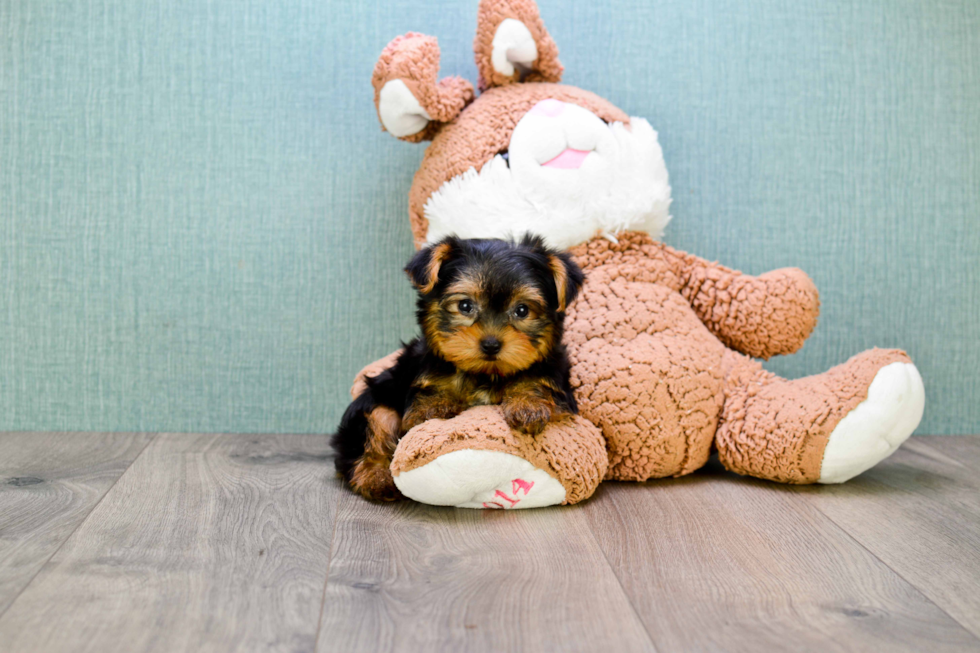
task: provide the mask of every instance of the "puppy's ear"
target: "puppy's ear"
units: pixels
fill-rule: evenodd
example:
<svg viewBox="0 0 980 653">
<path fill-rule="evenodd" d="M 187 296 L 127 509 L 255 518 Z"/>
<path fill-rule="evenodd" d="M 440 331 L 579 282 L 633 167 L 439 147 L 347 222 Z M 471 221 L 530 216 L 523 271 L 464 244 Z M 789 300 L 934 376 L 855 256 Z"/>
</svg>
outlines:
<svg viewBox="0 0 980 653">
<path fill-rule="evenodd" d="M 519 241 L 519 246 L 527 249 L 547 259 L 548 266 L 553 276 L 557 291 L 558 305 L 558 312 L 564 312 L 577 296 L 584 281 L 584 274 L 568 253 L 549 248 L 541 236 L 527 233 Z"/>
<path fill-rule="evenodd" d="M 435 244 L 426 247 L 419 251 L 410 261 L 406 267 L 405 271 L 414 287 L 422 294 L 427 294 L 433 290 L 437 283 L 440 269 L 444 263 L 450 256 L 453 250 L 454 243 L 453 239 L 446 239 Z"/>
<path fill-rule="evenodd" d="M 584 274 L 578 265 L 573 261 L 567 252 L 552 253 L 548 255 L 549 266 L 554 276 L 558 299 L 558 312 L 563 313 L 577 296 L 584 281 Z"/>
</svg>

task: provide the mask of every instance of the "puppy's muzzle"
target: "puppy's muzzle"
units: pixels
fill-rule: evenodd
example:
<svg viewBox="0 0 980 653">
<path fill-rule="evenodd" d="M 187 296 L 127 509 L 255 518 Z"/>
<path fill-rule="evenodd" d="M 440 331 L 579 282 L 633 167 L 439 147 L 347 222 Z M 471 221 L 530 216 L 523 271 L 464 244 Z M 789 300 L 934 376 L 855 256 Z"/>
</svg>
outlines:
<svg viewBox="0 0 980 653">
<path fill-rule="evenodd" d="M 480 340 L 480 349 L 483 354 L 488 357 L 495 357 L 500 351 L 502 347 L 502 343 L 496 337 L 488 336 Z"/>
</svg>

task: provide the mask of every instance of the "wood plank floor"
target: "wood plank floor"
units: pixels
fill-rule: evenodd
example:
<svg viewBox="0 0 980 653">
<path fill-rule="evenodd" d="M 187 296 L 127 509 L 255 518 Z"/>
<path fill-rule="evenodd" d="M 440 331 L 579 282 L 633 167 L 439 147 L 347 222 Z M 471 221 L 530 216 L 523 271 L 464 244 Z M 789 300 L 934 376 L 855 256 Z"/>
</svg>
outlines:
<svg viewBox="0 0 980 653">
<path fill-rule="evenodd" d="M 49 433 L 0 433 L 0 652 L 89 651 L 745 651 L 980 651 L 980 437 L 917 437 L 872 471 L 842 486 L 789 487 L 737 477 L 712 464 L 690 477 L 642 484 L 606 483 L 585 505 L 529 511 L 464 511 L 404 503 L 378 506 L 351 495 L 334 479 L 325 436 Z"/>
</svg>

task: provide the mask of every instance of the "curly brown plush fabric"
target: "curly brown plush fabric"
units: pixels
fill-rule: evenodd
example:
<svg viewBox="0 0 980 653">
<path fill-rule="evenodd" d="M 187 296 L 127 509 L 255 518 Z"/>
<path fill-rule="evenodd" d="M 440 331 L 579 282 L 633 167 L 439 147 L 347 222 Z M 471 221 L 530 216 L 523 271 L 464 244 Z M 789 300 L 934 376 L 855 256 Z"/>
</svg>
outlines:
<svg viewBox="0 0 980 653">
<path fill-rule="evenodd" d="M 599 237 L 574 249 L 573 254 L 588 276 L 579 299 L 569 310 L 565 335 L 572 363 L 572 379 L 582 414 L 601 428 L 609 449 L 611 479 L 635 480 L 687 474 L 703 466 L 716 444 L 722 463 L 735 472 L 783 482 L 812 483 L 819 479 L 823 452 L 832 428 L 865 397 L 875 373 L 890 362 L 909 361 L 904 352 L 874 350 L 820 375 L 790 382 L 764 371 L 760 363 L 743 354 L 764 357 L 798 350 L 815 325 L 819 304 L 816 288 L 802 270 L 776 270 L 754 278 L 660 244 L 643 233 L 621 234 L 616 244 Z"/>
<path fill-rule="evenodd" d="M 797 352 L 816 325 L 820 304 L 816 287 L 803 271 L 790 267 L 753 277 L 658 243 L 644 233 L 615 233 L 615 242 L 596 236 L 571 251 L 588 276 L 578 300 L 568 310 L 565 334 L 581 416 L 550 428 L 542 441 L 508 430 L 496 407 L 473 408 L 450 420 L 428 422 L 412 430 L 398 447 L 392 472 L 411 470 L 458 449 L 486 449 L 519 455 L 561 481 L 572 503 L 592 493 L 599 478 L 637 480 L 686 474 L 701 467 L 715 449 L 724 465 L 735 472 L 786 483 L 812 483 L 821 479 L 821 467 L 831 432 L 865 398 L 876 374 L 888 364 L 910 362 L 904 351 L 875 349 L 821 374 L 788 382 L 764 370 L 758 359 Z M 509 150 L 512 133 L 523 116 L 541 100 L 558 100 L 587 109 L 606 122 L 630 124 L 628 115 L 600 96 L 558 83 L 562 72 L 556 46 L 545 29 L 533 0 L 481 0 L 474 49 L 483 93 L 471 103 L 472 90 L 454 81 L 436 98 L 438 50 L 433 39 L 412 33 L 391 43 L 375 71 L 375 99 L 386 80 L 402 79 L 433 119 L 423 131 L 405 140 L 432 139 L 409 191 L 409 217 L 416 247 L 425 244 L 428 228 L 425 207 L 433 193 L 471 169 L 479 170 L 496 155 Z M 492 66 L 493 39 L 500 24 L 509 18 L 521 21 L 535 40 L 538 57 L 523 84 L 519 73 L 500 75 Z M 390 356 L 361 373 L 376 373 L 394 361 Z M 896 443 L 915 427 L 906 424 Z"/>
<path fill-rule="evenodd" d="M 536 3 L 531 0 L 497 0 L 493 2 L 481 2 L 478 11 L 478 25 L 474 43 L 474 52 L 479 76 L 478 87 L 481 92 L 490 87 L 500 86 L 521 81 L 521 72 L 515 69 L 513 75 L 507 76 L 494 70 L 491 60 L 493 39 L 500 24 L 507 19 L 515 19 L 523 23 L 529 30 L 537 48 L 538 58 L 531 64 L 531 70 L 523 81 L 528 82 L 559 82 L 564 69 L 558 58 L 558 48 L 546 29 L 540 17 Z"/>
<path fill-rule="evenodd" d="M 431 420 L 412 429 L 400 442 L 391 466 L 393 476 L 422 466 L 447 453 L 464 449 L 476 449 L 503 452 L 521 457 L 558 480 L 566 490 L 565 504 L 574 504 L 590 496 L 605 476 L 608 465 L 604 440 L 596 427 L 580 416 L 573 416 L 551 424 L 538 436 L 531 436 L 509 429 L 499 406 L 473 407 L 451 420 Z"/>
<path fill-rule="evenodd" d="M 853 409 L 867 397 L 869 386 L 880 369 L 894 362 L 911 363 L 909 356 L 901 350 L 875 349 L 856 355 L 846 362 L 819 375 L 788 381 L 763 370 L 758 362 L 728 351 L 726 363 L 727 373 L 724 408 L 716 439 L 720 460 L 729 469 L 741 474 L 795 484 L 815 483 L 819 478 L 824 451 L 833 428 Z"/>
<path fill-rule="evenodd" d="M 413 32 L 392 39 L 383 51 L 376 64 L 372 78 L 375 105 L 380 117 L 380 92 L 387 82 L 397 79 L 402 81 L 432 119 L 422 131 L 399 138 L 411 142 L 418 142 L 432 139 L 444 123 L 454 119 L 466 105 L 474 99 L 473 85 L 459 77 L 449 77 L 437 82 L 440 60 L 440 52 L 436 38 Z"/>
<path fill-rule="evenodd" d="M 727 346 L 752 356 L 767 359 L 774 355 L 787 354 L 797 351 L 815 327 L 819 310 L 819 299 L 816 287 L 802 270 L 791 268 L 775 270 L 755 278 L 669 247 L 653 240 L 647 235 L 634 232 L 619 235 L 619 245 L 598 237 L 574 249 L 573 253 L 584 268 L 594 270 L 590 275 L 598 283 L 620 279 L 630 281 L 642 281 L 663 285 L 681 294 L 703 324 Z"/>
</svg>

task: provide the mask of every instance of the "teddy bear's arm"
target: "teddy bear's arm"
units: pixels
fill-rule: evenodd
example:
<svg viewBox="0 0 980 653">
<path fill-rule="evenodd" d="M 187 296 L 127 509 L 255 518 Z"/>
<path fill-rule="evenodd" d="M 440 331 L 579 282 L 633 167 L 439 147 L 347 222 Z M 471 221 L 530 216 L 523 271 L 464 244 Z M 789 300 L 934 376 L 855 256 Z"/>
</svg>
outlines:
<svg viewBox="0 0 980 653">
<path fill-rule="evenodd" d="M 817 290 L 811 279 L 802 270 L 795 268 L 784 268 L 771 271 L 756 277 L 739 272 L 689 254 L 675 252 L 681 285 L 680 292 L 688 301 L 704 324 L 727 346 L 748 355 L 764 359 L 797 351 L 815 327 L 819 311 L 819 298 Z"/>
<path fill-rule="evenodd" d="M 367 378 L 376 376 L 385 370 L 393 366 L 402 350 L 399 349 L 376 361 L 367 365 L 360 371 L 356 375 L 350 390 L 351 398 L 357 398 L 367 387 L 366 380 Z"/>
</svg>

